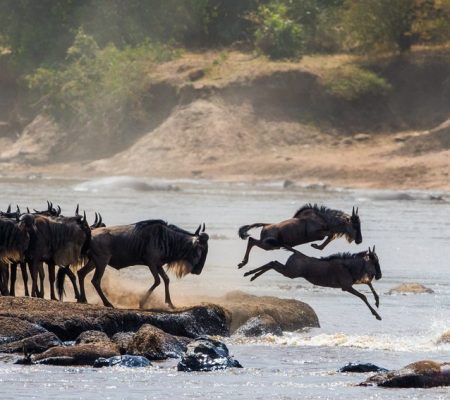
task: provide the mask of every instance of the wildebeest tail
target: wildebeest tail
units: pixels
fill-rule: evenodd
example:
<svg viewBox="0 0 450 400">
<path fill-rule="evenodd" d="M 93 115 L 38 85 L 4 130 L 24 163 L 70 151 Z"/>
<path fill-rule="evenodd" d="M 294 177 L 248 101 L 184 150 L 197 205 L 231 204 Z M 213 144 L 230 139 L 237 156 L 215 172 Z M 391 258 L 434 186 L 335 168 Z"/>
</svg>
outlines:
<svg viewBox="0 0 450 400">
<path fill-rule="evenodd" d="M 263 227 L 270 224 L 266 223 L 254 223 L 256 224 L 249 225 L 245 225 L 240 227 L 238 232 L 239 236 L 242 239 L 246 239 L 248 236 L 249 238 L 248 230 L 259 227 Z"/>
<path fill-rule="evenodd" d="M 59 268 L 56 278 L 56 287 L 59 299 L 62 300 L 64 293 L 65 295 L 64 284 L 66 274 L 66 272 L 65 268 Z"/>
</svg>

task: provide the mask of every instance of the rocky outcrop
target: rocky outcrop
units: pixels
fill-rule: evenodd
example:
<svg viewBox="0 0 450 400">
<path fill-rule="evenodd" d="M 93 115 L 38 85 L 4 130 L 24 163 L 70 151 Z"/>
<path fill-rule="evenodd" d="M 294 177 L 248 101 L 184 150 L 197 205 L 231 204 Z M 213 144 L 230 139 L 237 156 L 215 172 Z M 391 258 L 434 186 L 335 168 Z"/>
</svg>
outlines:
<svg viewBox="0 0 450 400">
<path fill-rule="evenodd" d="M 72 346 L 64 346 L 52 348 L 38 355 L 31 357 L 31 363 L 37 364 L 56 365 L 93 365 L 98 358 L 108 358 L 120 355 L 118 348 L 114 343 L 90 343 L 88 344 L 83 344 Z"/>
<path fill-rule="evenodd" d="M 274 319 L 272 316 L 265 314 L 260 316 L 250 318 L 245 324 L 240 327 L 235 331 L 234 335 L 249 337 L 257 337 L 265 335 L 269 335 L 282 336 L 283 332 L 280 326 Z"/>
<path fill-rule="evenodd" d="M 52 347 L 57 346 L 62 344 L 57 336 L 38 325 L 16 318 L 4 317 L 0 317 L 0 353 L 5 353 L 24 352 L 33 354 L 42 352 Z"/>
<path fill-rule="evenodd" d="M 123 331 L 129 331 L 136 332 L 142 325 L 150 324 L 172 335 L 194 338 L 204 334 L 225 336 L 229 335 L 230 314 L 222 307 L 211 304 L 180 309 L 173 311 L 149 311 L 117 309 L 113 309 L 92 305 L 50 301 L 42 299 L 19 297 L 0 297 L 0 318 L 13 318 L 13 322 L 6 325 L 13 327 L 17 324 L 23 324 L 15 330 L 17 340 L 23 339 L 18 332 L 28 332 L 28 336 L 49 331 L 53 333 L 62 341 L 74 340 L 83 332 L 92 330 L 101 331 L 110 336 Z M 2 336 L 10 337 L 9 333 Z"/>
<path fill-rule="evenodd" d="M 151 360 L 160 360 L 179 357 L 186 349 L 186 345 L 190 340 L 186 338 L 175 337 L 151 325 L 144 325 L 136 332 L 128 346 L 127 353 L 134 355 L 141 355 Z"/>
<path fill-rule="evenodd" d="M 395 294 L 421 294 L 426 293 L 430 294 L 435 292 L 432 289 L 428 288 L 421 284 L 417 283 L 403 283 L 391 289 L 386 293 L 390 295 Z"/>
<path fill-rule="evenodd" d="M 178 364 L 177 369 L 180 371 L 192 372 L 190 371 L 208 371 L 219 370 L 229 368 L 242 368 L 241 364 L 230 356 L 227 346 L 222 342 L 205 337 L 201 337 L 189 344 L 186 351 L 182 356 L 181 360 Z"/>
<path fill-rule="evenodd" d="M 213 300 L 231 312 L 231 324 L 230 329 L 232 333 L 234 332 L 251 318 L 261 315 L 269 315 L 278 324 L 282 331 L 293 331 L 301 329 L 316 327 L 320 327 L 318 317 L 312 308 L 307 304 L 297 300 L 291 299 L 284 299 L 268 296 L 255 296 L 239 291 L 233 291 L 220 298 Z"/>
<path fill-rule="evenodd" d="M 367 379 L 365 382 L 361 383 L 362 386 L 368 386 L 375 385 L 383 387 L 398 388 L 427 388 L 441 386 L 450 386 L 450 363 L 445 363 L 426 360 L 424 361 L 420 361 L 410 364 L 399 370 L 390 371 L 385 373 L 377 374 Z"/>
</svg>

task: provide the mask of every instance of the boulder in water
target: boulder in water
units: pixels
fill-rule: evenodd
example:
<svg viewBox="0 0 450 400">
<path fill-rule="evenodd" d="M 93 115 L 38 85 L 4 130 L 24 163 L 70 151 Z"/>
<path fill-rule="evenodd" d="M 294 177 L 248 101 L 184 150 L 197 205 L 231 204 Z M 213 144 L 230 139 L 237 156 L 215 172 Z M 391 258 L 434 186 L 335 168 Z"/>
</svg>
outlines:
<svg viewBox="0 0 450 400">
<path fill-rule="evenodd" d="M 395 294 L 421 294 L 426 293 L 430 294 L 435 292 L 432 289 L 428 288 L 421 284 L 417 283 L 403 283 L 391 289 L 386 293 L 390 295 Z"/>
<path fill-rule="evenodd" d="M 207 371 L 220 370 L 228 368 L 242 368 L 241 364 L 230 356 L 227 346 L 222 342 L 206 337 L 201 337 L 188 344 L 186 352 L 182 355 L 181 360 L 176 367 L 180 371 L 192 372 L 193 371 Z"/>
<path fill-rule="evenodd" d="M 94 368 L 109 367 L 115 366 L 132 368 L 141 367 L 147 367 L 152 365 L 150 361 L 146 358 L 142 356 L 126 355 L 121 356 L 116 356 L 109 358 L 99 358 L 94 362 L 93 366 Z"/>
<path fill-rule="evenodd" d="M 280 326 L 274 319 L 272 316 L 265 314 L 259 316 L 253 317 L 248 320 L 240 327 L 236 330 L 234 334 L 247 337 L 257 337 L 265 335 L 269 335 L 282 336 L 283 332 Z"/>
<path fill-rule="evenodd" d="M 123 354 L 127 353 L 128 352 L 128 348 L 135 334 L 134 332 L 119 332 L 112 336 L 111 340 L 119 347 L 119 351 Z"/>
<path fill-rule="evenodd" d="M 368 378 L 365 382 L 361 383 L 361 386 L 370 386 L 375 385 L 383 387 L 400 388 L 427 388 L 441 386 L 450 386 L 450 363 L 444 363 L 426 360 L 410 364 L 401 369 L 378 374 Z"/>
<path fill-rule="evenodd" d="M 92 330 L 82 332 L 75 341 L 76 345 L 80 344 L 97 343 L 109 343 L 112 341 L 111 340 L 104 332 L 100 331 Z"/>
<path fill-rule="evenodd" d="M 177 337 L 169 334 L 151 325 L 147 324 L 141 327 L 136 333 L 129 344 L 127 350 L 130 355 L 141 355 L 151 360 L 160 360 L 179 357 L 186 349 L 186 345 L 190 340 L 186 338 Z"/>
<path fill-rule="evenodd" d="M 338 370 L 338 372 L 360 373 L 375 372 L 388 372 L 388 370 L 384 368 L 378 366 L 371 363 L 348 363 L 348 364 Z"/>
</svg>

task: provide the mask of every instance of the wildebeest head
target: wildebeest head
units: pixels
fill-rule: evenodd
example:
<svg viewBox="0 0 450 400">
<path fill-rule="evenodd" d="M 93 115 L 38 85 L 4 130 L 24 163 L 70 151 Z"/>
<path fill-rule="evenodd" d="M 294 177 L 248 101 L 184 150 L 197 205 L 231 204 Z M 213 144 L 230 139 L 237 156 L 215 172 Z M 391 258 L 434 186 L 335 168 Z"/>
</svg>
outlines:
<svg viewBox="0 0 450 400">
<path fill-rule="evenodd" d="M 205 233 L 205 224 L 199 226 L 194 235 L 193 243 L 193 247 L 191 255 L 191 259 L 189 261 L 192 266 L 191 274 L 200 275 L 204 266 L 206 259 L 208 251 L 208 245 L 209 235 Z"/>
<path fill-rule="evenodd" d="M 348 241 L 351 242 L 354 240 L 356 244 L 360 244 L 362 241 L 362 236 L 361 232 L 360 219 L 358 213 L 358 208 L 356 208 L 356 212 L 354 207 L 353 207 L 351 216 L 348 220 L 347 226 L 346 229 L 347 231 L 345 235 L 346 235 Z"/>
<path fill-rule="evenodd" d="M 378 257 L 376 253 L 375 252 L 375 246 L 373 246 L 373 250 L 369 247 L 367 255 L 367 258 L 374 270 L 374 276 L 376 280 L 377 280 L 381 279 L 382 275 Z"/>
</svg>

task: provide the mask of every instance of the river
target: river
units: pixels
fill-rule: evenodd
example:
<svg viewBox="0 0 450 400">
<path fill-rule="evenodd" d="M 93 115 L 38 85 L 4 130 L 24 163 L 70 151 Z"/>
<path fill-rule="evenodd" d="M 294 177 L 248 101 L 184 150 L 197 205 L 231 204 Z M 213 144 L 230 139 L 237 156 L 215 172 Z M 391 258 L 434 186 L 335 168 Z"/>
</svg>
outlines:
<svg viewBox="0 0 450 400">
<path fill-rule="evenodd" d="M 245 368 L 209 373 L 182 373 L 176 371 L 176 360 L 166 361 L 144 369 L 108 369 L 16 366 L 8 362 L 10 356 L 0 356 L 0 387 L 2 399 L 38 399 L 54 397 L 61 399 L 132 399 L 249 399 L 372 399 L 449 399 L 450 389 L 396 390 L 356 386 L 368 375 L 340 374 L 335 371 L 349 362 L 371 362 L 387 368 L 397 368 L 421 359 L 450 361 L 450 345 L 436 345 L 437 338 L 450 329 L 450 194 L 443 193 L 334 189 L 320 186 L 284 188 L 280 182 L 260 184 L 214 183 L 203 181 L 150 181 L 132 178 L 102 178 L 86 182 L 36 177 L 22 180 L 1 180 L 0 207 L 5 209 L 9 203 L 43 209 L 47 199 L 61 206 L 64 214 L 71 215 L 78 202 L 92 221 L 94 211 L 100 211 L 106 225 L 122 224 L 159 217 L 191 231 L 204 221 L 210 237 L 210 249 L 206 265 L 201 275 L 171 280 L 171 290 L 175 304 L 209 295 L 220 295 L 236 289 L 255 294 L 298 299 L 311 305 L 319 317 L 321 328 L 301 332 L 285 333 L 283 337 L 268 337 L 257 339 L 225 339 L 231 351 Z M 284 251 L 267 252 L 254 247 L 247 266 L 238 271 L 237 265 L 244 255 L 246 243 L 237 237 L 237 228 L 244 224 L 259 222 L 276 222 L 290 217 L 301 205 L 311 202 L 350 212 L 353 205 L 358 206 L 362 225 L 363 243 L 359 246 L 337 239 L 321 252 L 306 245 L 300 248 L 309 255 L 321 256 L 340 251 L 356 252 L 375 244 L 384 277 L 373 284 L 380 296 L 381 321 L 376 320 L 361 300 L 340 290 L 315 287 L 300 279 L 290 280 L 272 271 L 251 283 L 242 273 L 272 260 L 284 261 L 290 254 Z M 142 290 L 151 285 L 151 275 L 145 267 L 133 267 L 113 274 L 114 279 L 123 280 L 122 290 Z M 418 282 L 433 290 L 431 294 L 387 295 L 388 290 L 404 282 Z M 368 288 L 361 286 L 356 288 L 365 293 L 373 305 L 373 299 Z M 154 296 L 162 297 L 163 288 L 158 288 Z M 98 299 L 91 291 L 89 300 L 96 303 Z"/>
</svg>

